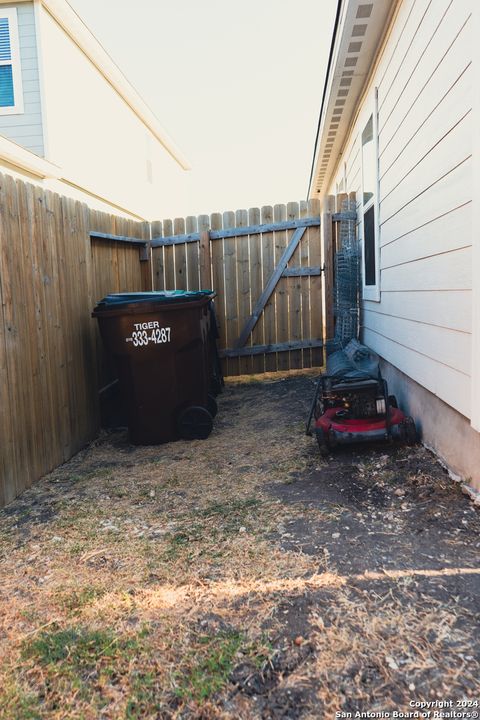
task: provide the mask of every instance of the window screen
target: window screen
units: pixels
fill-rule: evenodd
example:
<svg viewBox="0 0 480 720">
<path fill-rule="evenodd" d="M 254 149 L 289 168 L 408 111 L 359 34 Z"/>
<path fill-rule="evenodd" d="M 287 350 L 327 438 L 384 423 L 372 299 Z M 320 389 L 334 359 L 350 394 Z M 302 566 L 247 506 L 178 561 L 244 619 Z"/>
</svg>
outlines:
<svg viewBox="0 0 480 720">
<path fill-rule="evenodd" d="M 364 254 L 365 276 L 365 286 L 371 286 L 376 284 L 376 266 L 375 219 L 374 206 L 372 205 L 364 214 Z"/>
</svg>

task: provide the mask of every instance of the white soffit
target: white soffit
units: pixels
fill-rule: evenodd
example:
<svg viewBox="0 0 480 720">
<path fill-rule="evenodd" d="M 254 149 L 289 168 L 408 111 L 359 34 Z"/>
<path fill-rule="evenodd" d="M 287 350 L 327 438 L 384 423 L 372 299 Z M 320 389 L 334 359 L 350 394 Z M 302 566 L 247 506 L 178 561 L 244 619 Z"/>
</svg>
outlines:
<svg viewBox="0 0 480 720">
<path fill-rule="evenodd" d="M 315 170 L 309 196 L 314 197 L 325 192 L 331 176 L 334 171 L 349 128 L 363 90 L 368 79 L 380 45 L 386 31 L 391 12 L 397 0 L 344 0 L 335 41 L 331 70 L 327 79 L 327 90 L 320 120 L 320 129 L 315 164 Z"/>
</svg>

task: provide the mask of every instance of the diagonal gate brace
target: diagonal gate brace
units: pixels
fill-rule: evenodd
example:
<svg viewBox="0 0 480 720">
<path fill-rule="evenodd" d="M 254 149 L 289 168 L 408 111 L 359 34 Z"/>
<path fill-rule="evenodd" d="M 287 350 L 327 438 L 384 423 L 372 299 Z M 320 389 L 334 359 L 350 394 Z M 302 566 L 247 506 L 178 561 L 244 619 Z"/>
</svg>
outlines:
<svg viewBox="0 0 480 720">
<path fill-rule="evenodd" d="M 289 261 L 297 248 L 302 237 L 306 230 L 306 227 L 298 227 L 295 231 L 291 238 L 290 242 L 282 255 L 278 264 L 268 281 L 266 286 L 257 302 L 251 315 L 243 328 L 235 345 L 236 349 L 244 346 L 250 334 L 254 328 L 266 304 L 276 287 Z"/>
</svg>

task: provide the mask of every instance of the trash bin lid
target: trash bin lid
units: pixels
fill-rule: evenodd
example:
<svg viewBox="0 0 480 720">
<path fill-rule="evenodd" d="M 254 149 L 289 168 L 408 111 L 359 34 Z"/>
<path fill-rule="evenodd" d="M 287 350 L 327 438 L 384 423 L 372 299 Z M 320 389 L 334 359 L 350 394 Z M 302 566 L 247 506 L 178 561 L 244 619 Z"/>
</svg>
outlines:
<svg viewBox="0 0 480 720">
<path fill-rule="evenodd" d="M 215 294 L 213 290 L 200 290 L 196 291 L 176 290 L 171 291 L 135 292 L 131 293 L 120 293 L 110 294 L 104 297 L 97 305 L 97 309 L 112 309 L 121 305 L 126 305 L 142 303 L 156 303 L 163 304 L 182 303 L 190 301 L 195 301 L 208 297 L 213 297 Z"/>
</svg>

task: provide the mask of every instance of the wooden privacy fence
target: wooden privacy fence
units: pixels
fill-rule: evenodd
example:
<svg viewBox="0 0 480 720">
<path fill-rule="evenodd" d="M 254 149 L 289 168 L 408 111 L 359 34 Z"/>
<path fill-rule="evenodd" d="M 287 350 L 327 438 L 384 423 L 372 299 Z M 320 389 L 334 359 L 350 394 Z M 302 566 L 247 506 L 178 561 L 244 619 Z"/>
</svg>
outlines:
<svg viewBox="0 0 480 720">
<path fill-rule="evenodd" d="M 332 301 L 333 263 L 336 240 L 335 223 L 343 218 L 329 200 L 321 217 L 317 201 L 296 203 L 151 223 L 138 222 L 92 210 L 79 202 L 0 174 L 0 506 L 6 504 L 34 481 L 72 456 L 95 436 L 99 428 L 99 393 L 115 379 L 114 369 L 108 365 L 91 310 L 106 293 L 158 289 L 195 289 L 211 287 L 218 293 L 216 305 L 221 334 L 220 345 L 227 375 L 312 367 L 322 365 L 324 337 L 332 337 L 333 315 Z M 321 305 L 327 307 L 326 321 Z M 322 287 L 322 270 L 327 278 Z"/>
<path fill-rule="evenodd" d="M 154 289 L 187 289 L 212 288 L 217 292 L 216 307 L 220 331 L 220 346 L 225 375 L 233 375 L 313 367 L 322 365 L 323 334 L 320 225 L 320 209 L 318 200 L 234 211 L 152 223 L 152 256 Z"/>
<path fill-rule="evenodd" d="M 149 225 L 93 211 L 85 205 L 7 176 L 0 175 L 0 506 L 6 504 L 34 481 L 69 458 L 93 438 L 99 430 L 97 389 L 110 377 L 104 364 L 95 321 L 90 316 L 95 302 L 108 292 L 151 289 L 149 263 L 141 262 L 149 236 Z M 139 247 L 135 246 L 134 238 L 141 240 Z"/>
</svg>

